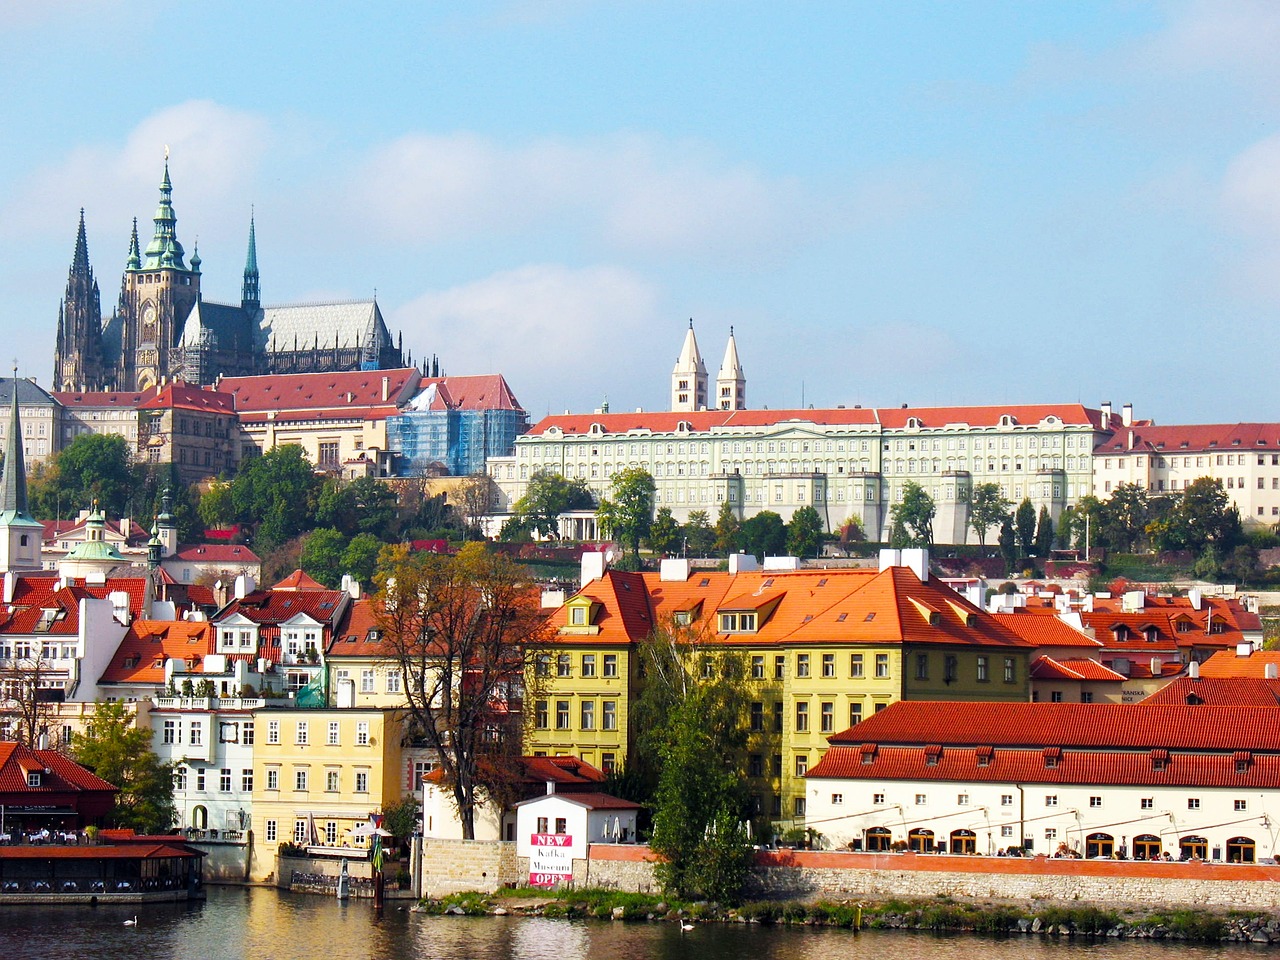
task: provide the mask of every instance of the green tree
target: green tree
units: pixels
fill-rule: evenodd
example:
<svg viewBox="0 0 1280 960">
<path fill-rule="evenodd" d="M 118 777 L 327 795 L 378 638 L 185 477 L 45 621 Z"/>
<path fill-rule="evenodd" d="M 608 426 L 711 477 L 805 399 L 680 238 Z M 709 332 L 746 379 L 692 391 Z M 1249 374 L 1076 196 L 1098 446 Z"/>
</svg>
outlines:
<svg viewBox="0 0 1280 960">
<path fill-rule="evenodd" d="M 1209 477 L 1203 477 L 1194 481 L 1184 491 L 1175 512 L 1183 543 L 1186 548 L 1198 554 L 1211 544 L 1223 555 L 1231 551 L 1242 538 L 1241 531 L 1242 527 L 1238 510 L 1232 505 L 1219 480 Z"/>
<path fill-rule="evenodd" d="M 1075 506 L 1072 525 L 1075 535 L 1074 547 L 1081 552 L 1103 544 L 1098 535 L 1104 526 L 1102 516 L 1103 508 L 1102 501 L 1090 494 L 1081 497 Z"/>
<path fill-rule="evenodd" d="M 358 533 L 347 545 L 342 554 L 341 563 L 342 572 L 351 574 L 362 584 L 367 586 L 373 583 L 382 549 L 387 546 L 372 533 Z"/>
<path fill-rule="evenodd" d="M 1059 543 L 1066 549 L 1071 549 L 1075 542 L 1076 511 L 1068 505 L 1060 516 L 1056 536 Z"/>
<path fill-rule="evenodd" d="M 794 557 L 816 557 L 822 543 L 824 532 L 822 521 L 816 509 L 809 504 L 796 510 L 792 517 L 791 523 L 787 525 L 787 548 Z"/>
<path fill-rule="evenodd" d="M 673 627 L 657 630 L 640 648 L 647 683 L 633 711 L 639 732 L 635 762 L 657 772 L 652 849 L 664 857 L 655 870 L 668 893 L 688 900 L 698 896 L 723 902 L 735 902 L 751 867 L 751 844 L 743 825 L 747 806 L 743 763 L 748 734 L 749 698 L 742 657 L 738 652 L 707 649 L 692 632 Z"/>
<path fill-rule="evenodd" d="M 617 472 L 611 479 L 611 497 L 602 499 L 597 511 L 597 519 L 605 534 L 618 540 L 623 547 L 630 549 L 633 562 L 638 568 L 640 562 L 639 549 L 641 540 L 647 536 L 653 519 L 655 484 L 652 476 L 643 468 L 633 467 Z"/>
<path fill-rule="evenodd" d="M 1015 530 L 1012 515 L 1007 515 L 1002 523 L 998 541 L 1002 557 L 1005 563 L 1006 574 L 1010 574 L 1015 570 L 1018 558 L 1017 534 Z"/>
<path fill-rule="evenodd" d="M 902 500 L 891 508 L 891 519 L 893 524 L 901 523 L 901 530 L 907 542 L 903 546 L 920 547 L 930 547 L 933 541 L 933 530 L 932 525 L 936 510 L 934 501 L 920 485 L 909 480 L 904 486 Z"/>
<path fill-rule="evenodd" d="M 301 556 L 301 567 L 306 574 L 329 588 L 334 588 L 339 584 L 343 571 L 343 556 L 349 540 L 339 531 L 332 528 L 321 528 L 312 531 L 305 536 Z"/>
<path fill-rule="evenodd" d="M 1036 530 L 1035 543 L 1036 555 L 1041 558 L 1048 558 L 1051 553 L 1055 536 L 1054 524 L 1047 506 L 1041 506 Z"/>
<path fill-rule="evenodd" d="M 1031 556 L 1034 550 L 1036 523 L 1037 514 L 1029 498 L 1024 498 L 1015 512 L 1014 521 L 1018 545 L 1023 557 Z"/>
<path fill-rule="evenodd" d="M 786 527 L 780 515 L 772 511 L 764 510 L 749 518 L 742 523 L 739 536 L 742 550 L 747 553 L 753 554 L 759 559 L 769 556 L 781 555 L 786 548 L 787 536 Z"/>
<path fill-rule="evenodd" d="M 710 523 L 707 511 L 698 510 L 690 512 L 688 521 L 683 528 L 683 533 L 689 553 L 695 556 L 705 557 L 715 549 L 716 534 Z"/>
<path fill-rule="evenodd" d="M 98 701 L 93 716 L 84 733 L 73 734 L 71 749 L 73 759 L 120 789 L 111 818 L 115 826 L 131 828 L 140 833 L 151 834 L 167 831 L 176 821 L 171 764 L 161 762 L 151 748 L 151 731 L 134 726 L 134 718 L 120 701 L 106 702 Z"/>
<path fill-rule="evenodd" d="M 406 795 L 399 801 L 383 808 L 383 828 L 392 834 L 392 841 L 402 849 L 406 847 L 421 822 L 421 809 L 414 795 Z"/>
<path fill-rule="evenodd" d="M 671 554 L 681 538 L 681 527 L 674 518 L 669 507 L 663 506 L 658 509 L 650 526 L 648 537 L 649 548 L 656 554 L 663 555 Z"/>
<path fill-rule="evenodd" d="M 985 549 L 987 533 L 992 526 L 999 526 L 1012 509 L 1012 503 L 1002 495 L 1000 484 L 993 482 L 975 484 L 970 493 L 968 522 L 978 539 L 980 546 Z"/>
<path fill-rule="evenodd" d="M 1109 499 L 1102 504 L 1102 537 L 1109 548 L 1123 552 L 1133 552 L 1141 543 L 1150 518 L 1150 511 L 1146 489 L 1141 484 L 1121 483 L 1112 493 Z"/>
<path fill-rule="evenodd" d="M 739 550 L 741 546 L 741 527 L 742 523 L 732 503 L 725 501 L 720 508 L 714 529 L 715 533 L 715 541 L 714 546 L 716 551 L 727 556 Z"/>
<path fill-rule="evenodd" d="M 1221 573 L 1238 584 L 1245 584 L 1254 581 L 1261 571 L 1257 549 L 1253 545 L 1243 543 L 1236 546 L 1221 564 Z"/>
<path fill-rule="evenodd" d="M 215 479 L 200 497 L 197 510 L 204 526 L 211 529 L 222 529 L 228 527 L 235 522 L 235 508 L 233 503 L 230 482 Z"/>
<path fill-rule="evenodd" d="M 866 541 L 867 537 L 860 520 L 854 516 L 849 516 L 839 530 L 839 542 L 844 553 L 848 557 L 852 544 Z"/>
<path fill-rule="evenodd" d="M 82 434 L 40 468 L 33 470 L 29 490 L 30 504 L 36 516 L 51 517 L 58 513 L 70 516 L 96 502 L 108 518 L 126 516 L 135 488 L 135 478 L 131 469 L 129 448 L 124 438 L 118 435 Z"/>
<path fill-rule="evenodd" d="M 559 539 L 559 517 L 569 511 L 594 509 L 596 503 L 584 479 L 570 480 L 552 471 L 537 471 L 529 479 L 525 494 L 513 506 L 513 518 L 518 526 L 547 539 Z"/>
<path fill-rule="evenodd" d="M 311 527 L 313 505 L 321 483 L 300 445 L 288 444 L 273 449 L 261 456 L 250 459 L 232 483 L 232 499 L 237 518 L 241 523 L 257 525 L 254 541 L 260 552 L 268 552 Z"/>
</svg>

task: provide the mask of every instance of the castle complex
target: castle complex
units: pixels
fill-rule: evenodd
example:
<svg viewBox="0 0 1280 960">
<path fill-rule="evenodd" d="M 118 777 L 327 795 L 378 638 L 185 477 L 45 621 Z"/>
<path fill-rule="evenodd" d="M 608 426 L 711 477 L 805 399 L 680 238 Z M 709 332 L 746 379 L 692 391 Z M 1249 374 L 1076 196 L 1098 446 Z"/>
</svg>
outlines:
<svg viewBox="0 0 1280 960">
<path fill-rule="evenodd" d="M 240 303 L 222 303 L 205 300 L 201 288 L 201 260 L 196 249 L 188 259 L 177 235 L 170 176 L 166 159 L 152 238 L 142 249 L 135 219 L 117 305 L 108 319 L 103 316 L 98 285 L 90 264 L 82 211 L 64 298 L 59 310 L 53 389 L 64 391 L 143 390 L 179 377 L 191 384 L 211 384 L 223 376 L 388 369 L 406 366 L 400 344 L 394 343 L 375 300 L 262 307 L 254 221 L 251 216 Z"/>
</svg>

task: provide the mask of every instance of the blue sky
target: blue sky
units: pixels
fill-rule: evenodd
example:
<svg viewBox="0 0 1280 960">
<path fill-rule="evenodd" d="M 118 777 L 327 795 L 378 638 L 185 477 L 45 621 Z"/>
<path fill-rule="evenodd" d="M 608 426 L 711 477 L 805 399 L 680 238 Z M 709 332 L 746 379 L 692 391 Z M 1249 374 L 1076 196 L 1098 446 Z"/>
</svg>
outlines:
<svg viewBox="0 0 1280 960">
<path fill-rule="evenodd" d="M 566 0 L 383 4 L 206 2 L 145 5 L 119 0 L 0 1 L 0 322 L 24 373 L 49 384 L 56 317 L 81 206 L 105 308 L 115 304 L 132 216 L 148 235 L 165 144 L 169 145 L 179 237 L 190 253 L 198 238 L 208 299 L 237 299 L 251 204 L 255 210 L 265 302 L 376 296 L 416 359 L 435 353 L 451 374 L 502 372 L 531 413 L 664 407 L 685 324 L 692 316 L 713 377 L 733 325 L 753 406 L 949 404 L 1113 400 L 1161 423 L 1280 419 L 1272 350 L 1280 309 L 1280 3 L 1252 2 L 913 3 Z"/>
</svg>

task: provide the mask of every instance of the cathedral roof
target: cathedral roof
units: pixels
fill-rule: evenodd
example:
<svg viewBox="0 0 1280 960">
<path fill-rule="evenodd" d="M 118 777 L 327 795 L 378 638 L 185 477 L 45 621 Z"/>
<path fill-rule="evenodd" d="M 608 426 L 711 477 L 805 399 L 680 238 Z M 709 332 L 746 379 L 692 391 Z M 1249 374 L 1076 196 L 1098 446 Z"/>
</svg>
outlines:
<svg viewBox="0 0 1280 960">
<path fill-rule="evenodd" d="M 269 306 L 262 309 L 259 316 L 257 336 L 259 348 L 272 352 L 301 350 L 363 347 L 377 350 L 390 342 L 390 336 L 375 299 L 358 301 Z"/>
<path fill-rule="evenodd" d="M 245 342 L 251 328 L 250 315 L 238 304 L 226 304 L 202 299 L 194 303 L 182 326 L 181 345 L 186 348 L 203 346 L 207 335 L 214 349 L 227 350 L 235 349 L 250 350 L 253 344 Z"/>
<path fill-rule="evenodd" d="M 30 379 L 20 377 L 16 380 L 19 404 L 26 406 L 52 406 L 55 402 L 54 397 Z M 0 378 L 0 404 L 7 405 L 11 404 L 14 378 Z"/>
</svg>

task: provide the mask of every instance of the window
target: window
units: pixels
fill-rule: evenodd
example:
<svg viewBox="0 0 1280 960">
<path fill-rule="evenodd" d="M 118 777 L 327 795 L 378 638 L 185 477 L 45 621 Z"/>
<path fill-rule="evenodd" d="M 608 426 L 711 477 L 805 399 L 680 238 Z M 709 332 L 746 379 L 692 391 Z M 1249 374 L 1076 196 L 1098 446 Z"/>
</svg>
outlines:
<svg viewBox="0 0 1280 960">
<path fill-rule="evenodd" d="M 603 677 L 618 677 L 618 659 L 617 654 L 603 654 Z"/>
<path fill-rule="evenodd" d="M 1058 834 L 1056 828 L 1046 828 L 1044 832 L 1044 836 L 1046 840 L 1055 840 Z"/>
<path fill-rule="evenodd" d="M 764 768 L 763 760 L 763 756 L 759 754 L 751 754 L 749 758 L 748 769 L 748 775 L 751 777 L 762 777 Z"/>
<path fill-rule="evenodd" d="M 548 729 L 549 725 L 549 705 L 547 700 L 539 700 L 535 702 L 535 725 L 537 729 Z"/>
<path fill-rule="evenodd" d="M 591 730 L 595 728 L 595 700 L 583 700 L 580 704 L 580 728 L 584 730 Z"/>
<path fill-rule="evenodd" d="M 572 606 L 569 612 L 569 623 L 573 626 L 583 626 L 587 625 L 587 608 L 583 606 Z"/>
<path fill-rule="evenodd" d="M 920 680 L 928 680 L 928 654 L 921 653 L 916 655 L 916 664 L 915 679 Z"/>
<path fill-rule="evenodd" d="M 1063 692 L 1059 690 L 1051 691 L 1050 698 L 1050 702 L 1055 703 L 1059 703 L 1063 702 Z"/>
<path fill-rule="evenodd" d="M 1002 794 L 1000 800 L 1001 806 L 1012 806 L 1013 802 L 1013 795 L 1009 794 Z"/>
<path fill-rule="evenodd" d="M 176 741 L 176 734 L 177 726 L 174 720 L 165 720 L 163 724 L 163 744 L 174 744 Z"/>
<path fill-rule="evenodd" d="M 299 769 L 295 771 L 295 791 L 306 791 L 308 788 L 308 771 L 304 769 Z"/>
<path fill-rule="evenodd" d="M 177 766 L 174 772 L 174 790 L 178 792 L 185 792 L 187 788 L 187 768 L 183 766 Z"/>
<path fill-rule="evenodd" d="M 616 758 L 616 754 L 612 752 L 605 752 L 601 754 L 601 771 L 607 774 L 611 774 L 615 772 L 617 767 Z"/>
<path fill-rule="evenodd" d="M 206 788 L 206 770 L 203 768 L 197 768 L 196 775 L 195 789 L 199 792 L 204 792 Z"/>
<path fill-rule="evenodd" d="M 764 657 L 761 655 L 753 655 L 751 659 L 751 675 L 753 679 L 764 679 L 765 672 L 764 669 Z"/>
<path fill-rule="evenodd" d="M 793 801 L 793 805 L 794 815 L 797 817 L 804 817 L 806 814 L 806 797 L 796 797 Z"/>
<path fill-rule="evenodd" d="M 1234 801 L 1234 810 L 1238 812 L 1246 811 L 1248 805 L 1246 800 L 1238 799 Z"/>
<path fill-rule="evenodd" d="M 764 730 L 764 721 L 763 717 L 764 711 L 762 702 L 752 702 L 750 709 L 750 730 L 756 732 L 760 732 Z"/>
<path fill-rule="evenodd" d="M 356 746 L 368 746 L 370 742 L 370 730 L 368 721 L 358 721 L 356 733 Z"/>
<path fill-rule="evenodd" d="M 957 796 L 957 805 L 961 806 L 965 806 L 969 805 L 971 795 L 962 793 Z"/>
<path fill-rule="evenodd" d="M 278 821 L 274 819 L 267 819 L 264 824 L 265 832 L 265 838 L 267 842 L 276 842 L 278 838 Z"/>
<path fill-rule="evenodd" d="M 949 655 L 944 656 L 944 682 L 949 684 L 956 681 L 958 677 L 958 658 L 954 655 Z"/>
<path fill-rule="evenodd" d="M 1011 683 L 1015 682 L 1015 659 L 1012 657 L 1004 657 L 1003 674 L 1004 683 Z"/>
<path fill-rule="evenodd" d="M 340 787 L 340 771 L 336 770 L 328 770 L 326 773 L 326 792 L 338 792 Z"/>
<path fill-rule="evenodd" d="M 295 820 L 294 839 L 295 844 L 306 844 L 308 840 L 308 822 L 304 819 Z"/>
<path fill-rule="evenodd" d="M 831 796 L 831 805 L 841 805 L 843 802 L 843 795 L 840 793 L 832 793 Z"/>
<path fill-rule="evenodd" d="M 822 654 L 822 677 L 827 678 L 835 678 L 835 654 Z"/>
<path fill-rule="evenodd" d="M 255 728 L 252 721 L 246 721 L 242 724 L 241 735 L 241 743 L 248 745 L 253 745 L 255 741 Z"/>
<path fill-rule="evenodd" d="M 797 702 L 795 710 L 795 731 L 798 733 L 808 731 L 809 715 L 809 704 L 806 702 Z"/>
<path fill-rule="evenodd" d="M 566 678 L 571 676 L 571 659 L 569 654 L 559 654 L 557 657 L 557 677 Z"/>
<path fill-rule="evenodd" d="M 1014 836 L 1014 833 L 1012 825 L 1001 825 L 1001 838 L 1010 838 Z"/>
<path fill-rule="evenodd" d="M 927 794 L 915 794 L 915 805 L 927 805 Z"/>
<path fill-rule="evenodd" d="M 567 818 L 556 817 L 555 820 L 555 834 L 563 834 L 567 833 Z"/>
<path fill-rule="evenodd" d="M 757 614 L 753 612 L 721 612 L 719 616 L 719 625 L 720 632 L 736 633 L 741 632 L 756 632 Z"/>
<path fill-rule="evenodd" d="M 361 693 L 366 693 L 370 694 L 375 692 L 375 670 L 371 668 L 361 670 Z"/>
<path fill-rule="evenodd" d="M 535 660 L 535 676 L 542 677 L 550 676 L 550 656 L 545 654 L 539 654 Z"/>
<path fill-rule="evenodd" d="M 596 658 L 594 654 L 583 654 L 581 658 L 581 676 L 585 678 L 595 677 L 596 673 Z"/>
<path fill-rule="evenodd" d="M 193 722 L 190 729 L 190 744 L 196 746 L 201 745 L 203 740 L 202 733 L 203 728 L 202 724 Z"/>
<path fill-rule="evenodd" d="M 774 732 L 783 732 L 784 724 L 783 704 L 780 700 L 773 703 L 774 723 Z"/>
<path fill-rule="evenodd" d="M 569 729 L 570 725 L 570 705 L 568 700 L 561 700 L 556 702 L 556 728 L 562 730 Z"/>
<path fill-rule="evenodd" d="M 401 672 L 398 668 L 388 669 L 386 676 L 386 692 L 389 694 L 397 694 L 401 692 L 402 686 Z"/>
<path fill-rule="evenodd" d="M 1187 808 L 1190 810 L 1196 810 L 1200 809 L 1200 798 L 1188 798 L 1187 803 Z"/>
<path fill-rule="evenodd" d="M 296 727 L 296 744 L 304 745 L 308 743 L 308 721 L 298 721 Z"/>
<path fill-rule="evenodd" d="M 246 793 L 251 793 L 253 788 L 253 770 L 250 768 L 242 768 L 241 787 L 241 792 Z"/>
<path fill-rule="evenodd" d="M 27 773 L 26 781 L 27 787 L 40 787 L 41 785 L 42 774 L 39 772 L 33 771 Z"/>
<path fill-rule="evenodd" d="M 357 771 L 355 774 L 355 792 L 360 793 L 367 793 L 369 789 L 369 773 L 366 771 Z"/>
<path fill-rule="evenodd" d="M 230 768 L 220 768 L 219 788 L 220 792 L 228 793 L 232 791 L 232 772 Z"/>
<path fill-rule="evenodd" d="M 1058 795 L 1045 795 L 1045 807 L 1054 807 L 1058 806 Z"/>
<path fill-rule="evenodd" d="M 874 805 L 883 805 L 885 802 L 885 793 L 874 793 L 872 801 Z"/>
<path fill-rule="evenodd" d="M 864 676 L 863 665 L 863 654 L 850 654 L 850 678 L 861 678 Z"/>
<path fill-rule="evenodd" d="M 607 730 L 617 730 L 617 702 L 612 700 L 607 700 L 602 703 L 602 729 Z"/>
<path fill-rule="evenodd" d="M 834 731 L 834 702 L 823 702 L 820 706 L 820 731 L 824 733 L 830 733 Z"/>
<path fill-rule="evenodd" d="M 795 777 L 804 777 L 807 773 L 807 755 L 800 754 L 795 757 Z"/>
<path fill-rule="evenodd" d="M 266 790 L 279 790 L 279 769 L 267 769 L 266 780 Z"/>
<path fill-rule="evenodd" d="M 849 725 L 853 726 L 859 723 L 862 719 L 862 703 L 855 702 L 850 704 L 849 711 Z"/>
<path fill-rule="evenodd" d="M 796 658 L 796 678 L 807 678 L 810 674 L 810 655 L 806 653 L 804 654 L 798 654 Z"/>
<path fill-rule="evenodd" d="M 1103 805 L 1103 797 L 1095 795 L 1089 797 L 1089 806 L 1092 808 L 1101 808 Z"/>
<path fill-rule="evenodd" d="M 978 682 L 988 682 L 989 678 L 988 663 L 988 657 L 980 654 L 976 659 L 976 677 Z"/>
<path fill-rule="evenodd" d="M 1140 803 L 1140 809 L 1145 810 L 1151 810 L 1154 806 L 1154 798 L 1141 798 Z"/>
<path fill-rule="evenodd" d="M 776 655 L 774 663 L 774 680 L 783 680 L 785 673 L 785 656 L 781 655 Z"/>
<path fill-rule="evenodd" d="M 327 745 L 339 745 L 340 741 L 340 725 L 339 721 L 329 721 L 327 725 Z M 303 739 L 298 742 L 305 742 Z"/>
</svg>

